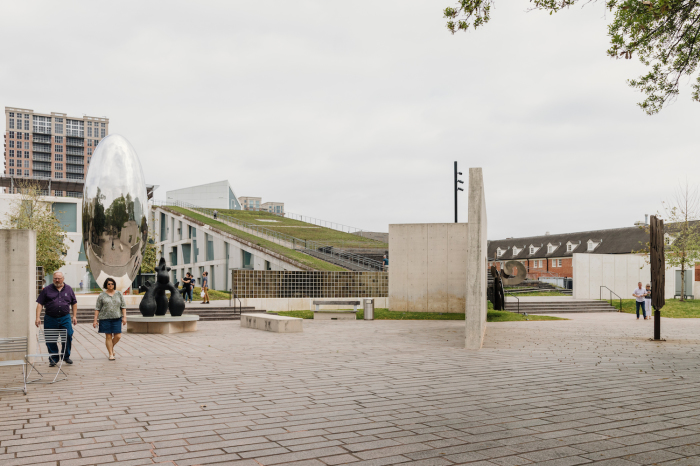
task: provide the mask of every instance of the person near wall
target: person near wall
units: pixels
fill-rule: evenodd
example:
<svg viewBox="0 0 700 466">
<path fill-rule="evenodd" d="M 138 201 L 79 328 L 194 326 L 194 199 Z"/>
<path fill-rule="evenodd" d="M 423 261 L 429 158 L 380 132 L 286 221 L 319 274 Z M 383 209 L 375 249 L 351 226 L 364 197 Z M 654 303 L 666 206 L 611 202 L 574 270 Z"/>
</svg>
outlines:
<svg viewBox="0 0 700 466">
<path fill-rule="evenodd" d="M 384 271 L 388 270 L 389 265 L 389 261 L 387 255 L 384 255 L 383 258 L 382 262 L 383 264 L 383 269 Z"/>
<path fill-rule="evenodd" d="M 183 297 L 186 302 L 189 300 L 190 304 L 193 298 L 193 294 L 194 280 L 191 273 L 187 272 L 185 278 L 183 278 Z"/>
<path fill-rule="evenodd" d="M 53 273 L 53 283 L 44 288 L 37 299 L 36 316 L 35 324 L 38 328 L 41 324 L 41 311 L 45 306 L 44 328 L 48 330 L 53 329 L 67 329 L 67 337 L 66 342 L 62 343 L 63 361 L 68 364 L 74 364 L 70 358 L 73 330 L 72 325 L 77 325 L 77 300 L 73 290 L 70 286 L 64 283 L 64 276 L 62 272 L 58 271 Z M 56 355 L 49 357 L 49 362 L 52 367 L 56 365 L 60 358 L 57 343 L 47 343 L 48 352 Z M 73 315 L 71 319 L 71 307 Z"/>
<path fill-rule="evenodd" d="M 642 287 L 642 282 L 638 282 L 638 287 L 633 293 L 634 298 L 635 296 L 636 302 L 636 311 L 637 319 L 641 318 L 640 317 L 640 307 L 644 318 L 646 321 L 647 317 L 645 307 L 645 299 L 646 291 Z"/>
<path fill-rule="evenodd" d="M 97 328 L 99 323 L 99 328 L 98 332 L 105 334 L 105 345 L 108 351 L 108 356 L 111 361 L 115 360 L 114 346 L 120 341 L 122 332 L 122 325 L 126 325 L 126 304 L 123 296 L 120 292 L 116 290 L 116 281 L 111 278 L 107 278 L 104 283 L 104 291 L 98 296 L 95 308 L 95 313 L 93 327 Z"/>
<path fill-rule="evenodd" d="M 204 272 L 202 278 L 202 286 L 203 300 L 201 304 L 209 304 L 208 285 L 208 272 Z"/>
<path fill-rule="evenodd" d="M 651 319 L 653 315 L 652 308 L 652 296 L 651 285 L 647 283 L 645 293 L 645 319 Z"/>
<path fill-rule="evenodd" d="M 218 213 L 218 211 L 214 210 L 213 213 L 213 218 L 216 219 L 217 219 Z"/>
</svg>

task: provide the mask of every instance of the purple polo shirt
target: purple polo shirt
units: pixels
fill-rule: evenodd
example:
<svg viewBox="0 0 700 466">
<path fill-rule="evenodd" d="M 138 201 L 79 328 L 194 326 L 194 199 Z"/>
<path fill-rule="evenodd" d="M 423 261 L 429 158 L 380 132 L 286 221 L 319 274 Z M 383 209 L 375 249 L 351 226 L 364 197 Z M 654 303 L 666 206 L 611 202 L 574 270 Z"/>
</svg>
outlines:
<svg viewBox="0 0 700 466">
<path fill-rule="evenodd" d="M 42 290 L 36 302 L 44 306 L 46 315 L 53 317 L 61 317 L 70 314 L 71 305 L 76 304 L 77 300 L 73 290 L 70 286 L 64 283 L 64 286 L 60 292 L 52 282 Z"/>
</svg>

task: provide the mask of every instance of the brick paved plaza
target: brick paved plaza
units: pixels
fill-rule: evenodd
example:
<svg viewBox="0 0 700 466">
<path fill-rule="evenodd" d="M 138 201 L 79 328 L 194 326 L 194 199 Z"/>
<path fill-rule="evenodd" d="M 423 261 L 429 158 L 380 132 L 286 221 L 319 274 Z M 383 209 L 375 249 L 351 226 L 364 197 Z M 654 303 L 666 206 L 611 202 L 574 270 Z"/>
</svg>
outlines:
<svg viewBox="0 0 700 466">
<path fill-rule="evenodd" d="M 101 338 L 90 325 L 78 325 L 73 367 L 66 367 L 70 379 L 48 386 L 32 385 L 26 398 L 21 393 L 0 395 L 0 465 L 170 464 L 179 466 L 218 463 L 249 465 L 375 465 L 398 464 L 425 465 L 571 465 L 591 463 L 610 465 L 660 464 L 699 465 L 700 456 L 700 320 L 662 320 L 667 343 L 649 342 L 653 325 L 628 314 L 576 314 L 568 321 L 489 323 L 484 349 L 475 353 L 463 350 L 464 322 L 451 321 L 304 322 L 304 334 L 278 334 L 239 328 L 239 322 L 202 322 L 197 333 L 168 335 L 126 335 L 117 348 L 117 362 L 108 362 Z M 2 375 L 6 382 L 10 372 L 4 368 Z"/>
</svg>

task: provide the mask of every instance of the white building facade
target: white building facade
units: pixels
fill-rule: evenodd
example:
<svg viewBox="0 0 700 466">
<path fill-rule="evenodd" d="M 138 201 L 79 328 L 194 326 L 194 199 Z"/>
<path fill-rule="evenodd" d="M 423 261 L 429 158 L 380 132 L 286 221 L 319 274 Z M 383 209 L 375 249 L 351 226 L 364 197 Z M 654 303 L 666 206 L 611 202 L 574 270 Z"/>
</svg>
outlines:
<svg viewBox="0 0 700 466">
<path fill-rule="evenodd" d="M 64 242 L 68 250 L 65 260 L 66 264 L 58 270 L 64 273 L 65 282 L 77 292 L 80 292 L 80 283 L 83 282 L 83 289 L 88 292 L 90 284 L 90 279 L 87 270 L 87 260 L 85 256 L 82 241 L 82 199 L 71 197 L 42 196 L 42 201 L 52 204 L 52 209 L 68 234 Z M 16 194 L 0 194 L 0 221 L 4 224 L 7 220 L 7 216 L 13 209 L 13 205 L 20 200 L 20 196 Z M 47 277 L 47 284 L 52 280 Z"/>
<path fill-rule="evenodd" d="M 177 202 L 182 202 L 201 207 L 216 209 L 220 209 L 241 210 L 241 205 L 230 184 L 227 180 L 165 192 L 168 203 Z"/>
<path fill-rule="evenodd" d="M 194 276 L 199 287 L 204 271 L 209 273 L 209 288 L 217 290 L 229 290 L 231 286 L 231 270 L 236 269 L 259 270 L 283 270 L 292 271 L 307 270 L 300 264 L 296 264 L 291 260 L 273 252 L 224 232 L 220 232 L 177 213 L 172 212 L 160 207 L 154 207 L 151 226 L 154 233 L 159 258 L 164 257 L 168 266 L 172 269 L 170 273 L 172 282 L 180 281 L 187 271 Z"/>
</svg>

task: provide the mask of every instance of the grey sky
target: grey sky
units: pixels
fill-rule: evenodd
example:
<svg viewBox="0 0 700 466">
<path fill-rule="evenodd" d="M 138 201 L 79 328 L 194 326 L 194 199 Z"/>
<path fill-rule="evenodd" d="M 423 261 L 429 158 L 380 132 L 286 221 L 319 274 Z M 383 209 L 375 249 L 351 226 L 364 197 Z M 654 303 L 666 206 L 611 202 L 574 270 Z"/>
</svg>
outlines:
<svg viewBox="0 0 700 466">
<path fill-rule="evenodd" d="M 637 61 L 607 59 L 606 20 L 602 2 L 554 15 L 526 11 L 529 1 L 498 2 L 491 24 L 480 31 L 452 36 L 445 28 L 440 10 L 451 1 L 314 2 L 144 1 L 133 2 L 2 2 L 0 11 L 0 103 L 39 111 L 110 117 L 111 132 L 127 137 L 140 155 L 147 182 L 161 185 L 155 197 L 165 199 L 164 191 L 228 178 L 238 196 L 256 195 L 270 201 L 284 201 L 289 211 L 383 232 L 389 223 L 453 222 L 452 165 L 456 159 L 466 176 L 469 166 L 484 167 L 490 239 L 626 226 L 659 209 L 681 179 L 698 182 L 697 120 L 700 105 L 689 102 L 687 86 L 677 102 L 653 118 L 634 107 L 642 97 L 624 83 L 643 70 Z M 460 221 L 466 221 L 466 195 L 461 196 Z"/>
</svg>

